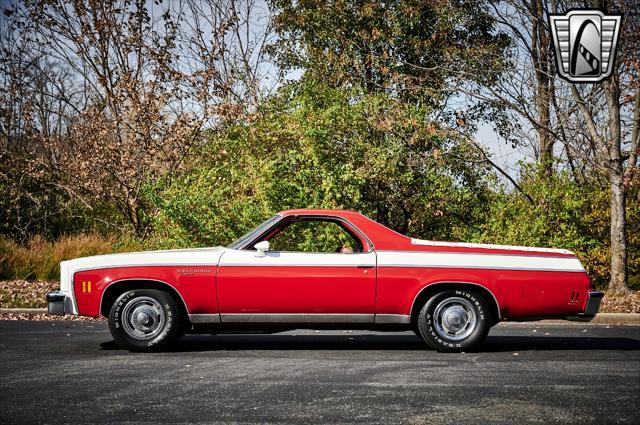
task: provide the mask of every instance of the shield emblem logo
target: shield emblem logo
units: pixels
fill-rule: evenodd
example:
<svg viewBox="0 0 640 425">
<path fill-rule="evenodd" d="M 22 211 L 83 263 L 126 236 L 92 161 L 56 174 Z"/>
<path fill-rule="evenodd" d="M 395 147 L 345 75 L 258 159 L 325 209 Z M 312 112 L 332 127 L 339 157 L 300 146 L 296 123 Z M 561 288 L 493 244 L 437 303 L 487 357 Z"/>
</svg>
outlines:
<svg viewBox="0 0 640 425">
<path fill-rule="evenodd" d="M 600 10 L 573 10 L 564 15 L 550 15 L 550 28 L 552 33 L 558 71 L 561 77 L 571 82 L 586 83 L 595 83 L 603 80 L 611 75 L 619 36 L 621 15 L 604 15 Z"/>
</svg>

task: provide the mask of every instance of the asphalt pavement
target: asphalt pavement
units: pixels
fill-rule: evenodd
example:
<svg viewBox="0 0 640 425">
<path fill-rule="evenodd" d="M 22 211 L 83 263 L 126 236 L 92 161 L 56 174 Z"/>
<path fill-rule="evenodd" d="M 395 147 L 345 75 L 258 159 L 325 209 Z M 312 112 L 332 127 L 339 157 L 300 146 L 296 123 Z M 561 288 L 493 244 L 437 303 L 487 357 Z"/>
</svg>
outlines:
<svg viewBox="0 0 640 425">
<path fill-rule="evenodd" d="M 0 423 L 289 423 L 296 424 L 341 423 L 473 424 L 640 423 L 640 327 L 500 325 L 492 330 L 485 344 L 474 353 L 442 354 L 429 349 L 412 333 L 381 333 L 361 331 L 297 331 L 271 335 L 199 335 L 182 337 L 168 352 L 147 354 L 133 353 L 120 349 L 112 340 L 104 322 L 78 322 L 0 321 Z"/>
</svg>

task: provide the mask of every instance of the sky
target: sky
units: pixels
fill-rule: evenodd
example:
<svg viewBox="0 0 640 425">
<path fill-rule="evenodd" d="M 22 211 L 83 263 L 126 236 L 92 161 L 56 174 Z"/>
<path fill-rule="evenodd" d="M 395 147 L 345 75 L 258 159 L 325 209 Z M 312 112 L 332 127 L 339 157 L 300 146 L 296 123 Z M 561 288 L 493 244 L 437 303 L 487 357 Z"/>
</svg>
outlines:
<svg viewBox="0 0 640 425">
<path fill-rule="evenodd" d="M 516 178 L 518 175 L 518 162 L 527 158 L 522 152 L 514 148 L 499 137 L 488 124 L 482 124 L 479 128 L 476 134 L 476 139 L 480 144 L 486 148 L 491 155 L 491 159 L 506 172 L 512 177 Z"/>
</svg>

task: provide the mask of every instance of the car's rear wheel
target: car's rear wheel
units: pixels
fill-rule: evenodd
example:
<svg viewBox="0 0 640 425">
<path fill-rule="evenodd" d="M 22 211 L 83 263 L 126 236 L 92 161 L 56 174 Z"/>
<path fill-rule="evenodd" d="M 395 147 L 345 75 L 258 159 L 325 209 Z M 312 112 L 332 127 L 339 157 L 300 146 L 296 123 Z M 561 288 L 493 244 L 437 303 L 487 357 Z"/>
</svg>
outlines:
<svg viewBox="0 0 640 425">
<path fill-rule="evenodd" d="M 118 297 L 110 309 L 109 318 L 109 329 L 115 341 L 122 347 L 132 351 L 149 351 L 161 349 L 177 338 L 180 333 L 180 320 L 179 311 L 175 301 L 169 293 L 160 290 L 150 289 L 133 289 L 125 292 Z"/>
<path fill-rule="evenodd" d="M 470 350 L 483 342 L 489 332 L 491 321 L 490 312 L 487 303 L 481 295 L 476 292 L 465 289 L 448 289 L 440 292 L 431 297 L 422 308 L 418 316 L 417 323 L 420 336 L 431 346 L 441 352 L 457 352 Z"/>
</svg>

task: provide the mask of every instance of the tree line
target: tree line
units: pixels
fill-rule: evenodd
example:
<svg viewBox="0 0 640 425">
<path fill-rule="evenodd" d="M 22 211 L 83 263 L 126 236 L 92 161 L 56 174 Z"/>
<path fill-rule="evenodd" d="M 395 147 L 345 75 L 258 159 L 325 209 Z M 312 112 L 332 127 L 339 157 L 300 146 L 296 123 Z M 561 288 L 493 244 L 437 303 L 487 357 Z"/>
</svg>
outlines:
<svg viewBox="0 0 640 425">
<path fill-rule="evenodd" d="M 320 0 L 185 0 L 181 2 L 27 0 L 4 7 L 0 30 L 0 209 L 0 233 L 22 243 L 37 234 L 52 240 L 68 234 L 94 232 L 135 238 L 155 247 L 225 244 L 277 210 L 298 207 L 354 208 L 403 233 L 422 238 L 558 246 L 576 251 L 599 285 L 619 294 L 640 285 L 640 178 L 637 171 L 640 112 L 638 69 L 640 62 L 640 6 L 632 0 L 598 1 L 529 0 L 426 1 Z M 577 7 L 594 7 L 624 16 L 613 76 L 599 84 L 570 84 L 557 76 L 548 16 Z M 516 174 L 501 168 L 476 134 L 480 125 L 490 125 L 502 140 L 527 155 Z"/>
</svg>

